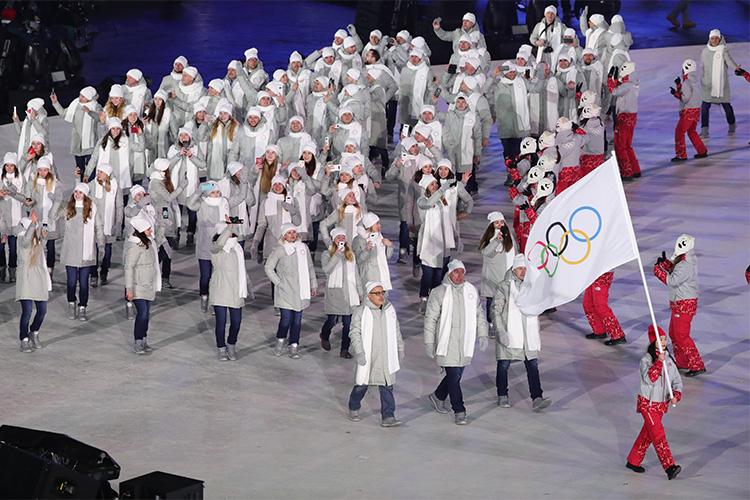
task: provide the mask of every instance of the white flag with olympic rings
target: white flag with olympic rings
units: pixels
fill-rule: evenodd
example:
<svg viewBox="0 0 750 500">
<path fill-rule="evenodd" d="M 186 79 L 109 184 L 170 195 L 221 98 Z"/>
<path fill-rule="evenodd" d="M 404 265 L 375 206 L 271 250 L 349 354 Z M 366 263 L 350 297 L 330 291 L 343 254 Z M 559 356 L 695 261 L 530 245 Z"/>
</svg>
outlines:
<svg viewBox="0 0 750 500">
<path fill-rule="evenodd" d="M 518 306 L 525 315 L 537 315 L 550 308 L 571 302 L 602 274 L 637 258 L 637 245 L 615 155 L 556 197 L 542 210 L 531 229 L 525 251 L 527 263 L 525 280 L 518 297 Z"/>
</svg>

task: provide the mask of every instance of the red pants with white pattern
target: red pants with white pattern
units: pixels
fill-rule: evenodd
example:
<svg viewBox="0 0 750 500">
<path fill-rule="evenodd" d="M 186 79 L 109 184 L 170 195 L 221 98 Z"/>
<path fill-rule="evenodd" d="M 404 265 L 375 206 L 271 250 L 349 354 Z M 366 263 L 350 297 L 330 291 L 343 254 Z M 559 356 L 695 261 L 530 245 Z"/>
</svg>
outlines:
<svg viewBox="0 0 750 500">
<path fill-rule="evenodd" d="M 555 195 L 557 196 L 580 179 L 580 170 L 578 166 L 574 166 L 572 167 L 563 167 L 560 171 L 555 189 Z"/>
<path fill-rule="evenodd" d="M 687 158 L 685 134 L 687 134 L 693 146 L 698 154 L 705 154 L 707 149 L 696 129 L 700 115 L 700 108 L 690 108 L 679 111 L 679 120 L 675 129 L 675 149 L 676 157 L 681 158 Z"/>
<path fill-rule="evenodd" d="M 616 340 L 625 336 L 624 332 L 616 317 L 608 304 L 609 289 L 613 281 L 614 272 L 606 272 L 598 278 L 585 290 L 583 298 L 583 308 L 587 319 L 591 327 L 593 333 L 600 335 L 606 333 L 610 334 L 610 340 Z"/>
<path fill-rule="evenodd" d="M 602 154 L 598 155 L 581 155 L 580 160 L 580 164 L 582 177 L 588 174 L 605 161 L 605 156 Z"/>
<path fill-rule="evenodd" d="M 690 335 L 692 320 L 697 311 L 697 299 L 686 299 L 674 302 L 670 302 L 671 316 L 669 327 L 669 336 L 672 341 L 675 361 L 678 368 L 692 370 L 696 371 L 706 369 L 698 350 L 693 340 Z"/>
<path fill-rule="evenodd" d="M 614 137 L 614 147 L 616 156 L 622 177 L 629 178 L 636 174 L 640 174 L 641 170 L 634 150 L 632 146 L 634 131 L 637 120 L 637 113 L 618 113 L 616 119 Z"/>
<path fill-rule="evenodd" d="M 633 465 L 640 466 L 650 445 L 653 445 L 660 463 L 665 470 L 674 465 L 674 460 L 671 453 L 662 422 L 663 416 L 666 412 L 667 403 L 652 403 L 650 406 L 647 401 L 639 395 L 638 411 L 644 419 L 644 423 L 640 432 L 627 458 L 628 462 Z M 646 403 L 643 405 L 641 400 Z"/>
</svg>

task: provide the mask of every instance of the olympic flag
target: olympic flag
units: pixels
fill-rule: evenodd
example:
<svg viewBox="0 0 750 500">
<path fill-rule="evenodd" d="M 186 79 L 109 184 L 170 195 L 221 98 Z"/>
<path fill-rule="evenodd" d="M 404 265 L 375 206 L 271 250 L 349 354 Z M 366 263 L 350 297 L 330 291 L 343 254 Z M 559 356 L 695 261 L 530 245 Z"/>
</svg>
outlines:
<svg viewBox="0 0 750 500">
<path fill-rule="evenodd" d="M 532 227 L 526 246 L 527 271 L 518 299 L 518 306 L 525 315 L 537 315 L 550 308 L 564 304 L 574 299 L 602 274 L 638 257 L 637 245 L 615 155 L 553 199 L 539 215 Z"/>
</svg>

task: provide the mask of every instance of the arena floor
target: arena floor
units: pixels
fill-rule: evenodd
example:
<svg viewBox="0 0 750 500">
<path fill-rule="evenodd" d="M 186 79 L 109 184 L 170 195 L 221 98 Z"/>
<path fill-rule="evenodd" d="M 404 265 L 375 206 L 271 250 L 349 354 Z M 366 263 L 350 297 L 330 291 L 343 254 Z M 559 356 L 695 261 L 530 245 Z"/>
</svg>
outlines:
<svg viewBox="0 0 750 500">
<path fill-rule="evenodd" d="M 172 290 L 161 293 L 153 306 L 149 339 L 156 351 L 148 357 L 131 354 L 132 324 L 125 319 L 121 251 L 116 249 L 110 284 L 93 292 L 86 324 L 65 320 L 64 272 L 58 267 L 49 312 L 42 333 L 45 348 L 32 354 L 18 353 L 18 308 L 12 285 L 0 285 L 0 422 L 61 432 L 108 451 L 121 466 L 123 481 L 157 469 L 206 480 L 206 498 L 620 498 L 747 498 L 750 494 L 750 391 L 749 289 L 743 273 L 750 260 L 750 85 L 732 75 L 733 100 L 738 119 L 737 134 L 728 137 L 722 112 L 714 106 L 708 159 L 671 164 L 677 105 L 667 91 L 685 56 L 699 58 L 701 46 L 634 51 L 641 81 L 640 111 L 635 143 L 645 175 L 625 187 L 659 322 L 666 327 L 668 319 L 667 290 L 650 272 L 651 262 L 683 232 L 695 234 L 702 292 L 692 331 L 709 373 L 685 382 L 684 400 L 665 419 L 671 449 L 684 472 L 669 484 L 651 449 L 646 458 L 647 473 L 638 476 L 624 468 L 625 458 L 642 423 L 635 411 L 639 359 L 645 350 L 648 313 L 638 271 L 633 262 L 617 270 L 610 301 L 626 332 L 629 343 L 614 348 L 582 338 L 589 330 L 579 299 L 543 318 L 541 374 L 545 395 L 554 402 L 543 414 L 532 414 L 523 367 L 511 367 L 511 409 L 496 408 L 494 355 L 491 350 L 477 355 L 462 382 L 471 425 L 456 427 L 450 415 L 435 414 L 426 398 L 439 380 L 438 368 L 423 352 L 416 283 L 409 266 L 393 264 L 396 304 L 406 344 L 406 357 L 395 390 L 400 428 L 381 429 L 376 390 L 366 396 L 361 423 L 345 419 L 347 398 L 353 382 L 354 361 L 339 358 L 336 349 L 326 353 L 319 348 L 318 333 L 323 320 L 323 300 L 319 297 L 303 317 L 302 360 L 273 357 L 270 344 L 277 322 L 270 304 L 270 286 L 258 264 L 249 266 L 257 299 L 245 308 L 237 363 L 216 361 L 212 316 L 200 313 L 197 291 L 197 261 L 182 249 L 173 265 Z M 478 283 L 481 261 L 475 246 L 486 224 L 485 214 L 499 208 L 509 215 L 499 144 L 495 135 L 482 161 L 481 192 L 473 218 L 462 225 L 469 280 Z M 73 181 L 68 132 L 60 118 L 51 119 L 52 151 L 68 187 Z M 388 184 L 374 210 L 383 217 L 385 234 L 395 239 L 397 227 L 394 190 Z M 15 133 L 10 125 L 0 128 L 0 147 L 15 151 Z M 750 43 L 730 46 L 739 63 L 750 64 Z"/>
</svg>

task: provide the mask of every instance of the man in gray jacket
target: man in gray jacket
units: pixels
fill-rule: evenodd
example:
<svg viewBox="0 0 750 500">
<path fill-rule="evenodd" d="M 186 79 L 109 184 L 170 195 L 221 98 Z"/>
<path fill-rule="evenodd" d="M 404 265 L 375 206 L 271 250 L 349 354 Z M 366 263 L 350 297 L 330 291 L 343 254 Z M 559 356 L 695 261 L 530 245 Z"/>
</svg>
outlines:
<svg viewBox="0 0 750 500">
<path fill-rule="evenodd" d="M 423 330 L 426 352 L 429 357 L 436 360 L 439 366 L 445 370 L 445 376 L 434 392 L 429 395 L 430 401 L 437 413 L 447 413 L 445 401 L 449 395 L 457 426 L 468 424 L 460 383 L 464 368 L 470 364 L 474 353 L 475 341 L 478 337 L 480 350 L 484 351 L 488 344 L 487 322 L 480 303 L 479 294 L 474 285 L 465 281 L 465 266 L 460 260 L 452 260 L 448 265 L 448 272 L 443 279 L 442 284 L 431 291 L 428 299 Z"/>
<path fill-rule="evenodd" d="M 399 369 L 404 357 L 404 346 L 394 306 L 387 300 L 383 284 L 378 281 L 371 281 L 365 286 L 366 296 L 361 305 L 355 308 L 352 317 L 350 336 L 351 340 L 351 349 L 356 357 L 357 365 L 355 377 L 355 385 L 350 394 L 348 419 L 356 422 L 360 420 L 359 412 L 361 401 L 370 385 L 377 385 L 380 391 L 382 427 L 393 427 L 402 424 L 394 417 L 395 401 L 393 397 L 393 386 L 395 382 L 395 374 Z"/>
</svg>

